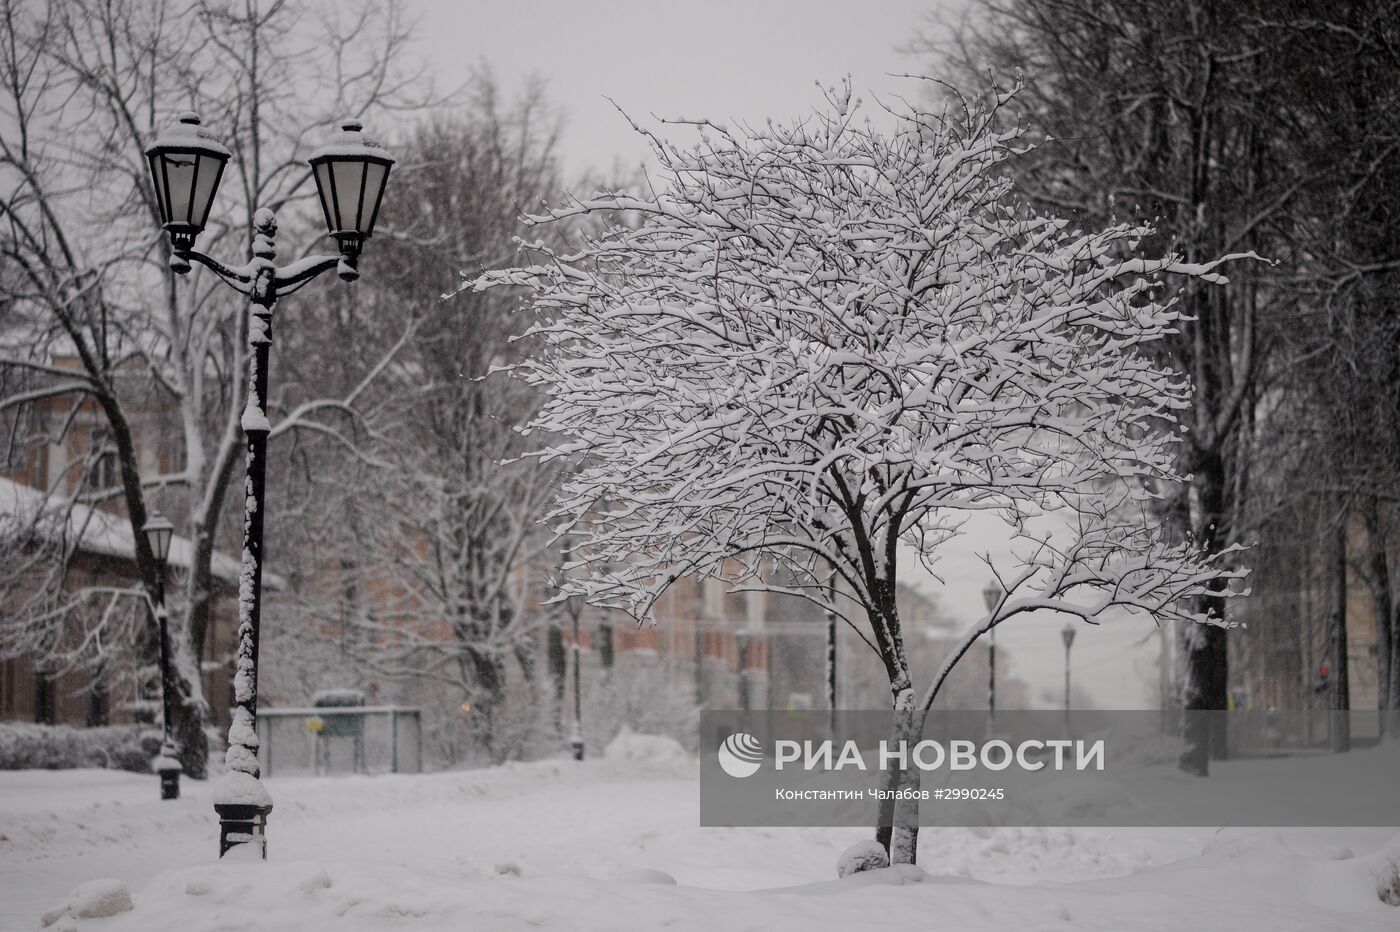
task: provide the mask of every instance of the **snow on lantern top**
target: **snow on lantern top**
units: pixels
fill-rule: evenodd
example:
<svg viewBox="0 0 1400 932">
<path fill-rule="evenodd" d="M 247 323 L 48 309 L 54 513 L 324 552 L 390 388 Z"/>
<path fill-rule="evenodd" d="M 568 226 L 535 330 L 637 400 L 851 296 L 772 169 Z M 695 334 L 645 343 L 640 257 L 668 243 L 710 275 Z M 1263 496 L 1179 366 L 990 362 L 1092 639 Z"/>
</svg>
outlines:
<svg viewBox="0 0 1400 932">
<path fill-rule="evenodd" d="M 372 235 L 389 171 L 396 161 L 379 142 L 365 135 L 359 120 L 345 120 L 341 132 L 312 154 L 308 161 L 313 170 L 329 234 L 338 240 L 342 255 L 353 257 L 359 254 L 363 241 Z"/>
<path fill-rule="evenodd" d="M 232 153 L 208 131 L 202 128 L 198 114 L 189 111 L 181 113 L 176 124 L 162 133 L 145 151 L 163 225 L 176 249 L 191 250 L 195 239 L 204 228 L 225 166 Z"/>
<path fill-rule="evenodd" d="M 155 558 L 159 563 L 164 564 L 168 558 L 173 532 L 173 524 L 158 512 L 151 514 L 142 529 L 145 536 Z"/>
</svg>

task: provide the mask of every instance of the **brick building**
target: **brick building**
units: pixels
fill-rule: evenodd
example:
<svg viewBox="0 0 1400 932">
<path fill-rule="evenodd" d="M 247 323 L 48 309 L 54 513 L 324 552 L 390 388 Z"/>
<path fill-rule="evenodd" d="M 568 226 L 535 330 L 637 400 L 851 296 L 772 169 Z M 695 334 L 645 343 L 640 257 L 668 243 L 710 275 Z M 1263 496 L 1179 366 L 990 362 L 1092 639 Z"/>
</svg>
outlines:
<svg viewBox="0 0 1400 932">
<path fill-rule="evenodd" d="M 90 400 L 75 406 L 71 396 L 43 399 L 9 416 L 26 420 L 1 422 L 6 437 L 29 442 L 9 442 L 0 465 L 0 552 L 14 565 L 40 548 L 55 555 L 44 570 L 52 569 L 62 552 L 69 554 L 61 583 L 66 592 L 98 587 L 120 599 L 142 599 L 135 562 L 135 544 L 118 487 L 120 466 L 102 414 Z M 104 645 L 103 655 L 122 667 L 96 677 L 91 667 L 67 663 L 68 669 L 46 672 L 33 654 L 0 659 L 0 720 L 87 725 L 128 723 L 151 699 L 135 686 L 136 644 Z M 239 567 L 238 559 L 216 551 L 212 561 L 214 600 L 201 663 L 203 685 L 215 727 L 227 727 Z M 127 409 L 142 474 L 152 476 L 178 471 L 183 465 L 175 413 L 145 372 L 133 369 L 117 377 L 131 380 Z M 16 638 L 2 623 L 15 621 L 33 583 L 11 565 L 0 590 L 0 637 Z M 172 541 L 168 565 L 167 591 L 175 611 L 194 550 L 189 540 L 178 535 Z M 179 525 L 185 516 L 176 497 L 155 489 L 147 500 Z M 68 641 L 81 641 L 84 621 L 65 630 Z M 57 369 L 75 365 L 72 360 L 57 360 Z"/>
</svg>

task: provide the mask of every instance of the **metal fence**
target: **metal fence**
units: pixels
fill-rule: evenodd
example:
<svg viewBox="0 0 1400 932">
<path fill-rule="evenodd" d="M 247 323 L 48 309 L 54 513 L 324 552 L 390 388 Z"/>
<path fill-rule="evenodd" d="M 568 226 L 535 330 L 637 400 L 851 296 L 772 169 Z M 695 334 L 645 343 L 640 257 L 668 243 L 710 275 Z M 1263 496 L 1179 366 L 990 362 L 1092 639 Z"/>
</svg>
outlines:
<svg viewBox="0 0 1400 932">
<path fill-rule="evenodd" d="M 385 773 L 421 773 L 423 769 L 423 741 L 420 709 L 392 706 L 361 706 L 339 708 L 313 707 L 259 709 L 257 721 L 259 740 L 259 765 L 263 775 L 355 773 L 369 775 Z"/>
</svg>

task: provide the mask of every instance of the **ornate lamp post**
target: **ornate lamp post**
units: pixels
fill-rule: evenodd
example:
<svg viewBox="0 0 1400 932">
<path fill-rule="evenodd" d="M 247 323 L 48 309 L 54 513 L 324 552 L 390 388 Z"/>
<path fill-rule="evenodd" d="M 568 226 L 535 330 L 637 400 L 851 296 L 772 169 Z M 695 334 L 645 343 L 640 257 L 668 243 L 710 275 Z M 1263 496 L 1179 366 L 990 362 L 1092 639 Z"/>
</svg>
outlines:
<svg viewBox="0 0 1400 932">
<path fill-rule="evenodd" d="M 156 562 L 156 596 L 154 606 L 158 629 L 160 674 L 162 691 L 163 739 L 159 756 L 154 761 L 153 768 L 160 776 L 161 799 L 178 799 L 181 769 L 172 732 L 174 686 L 168 626 L 168 615 L 165 602 L 165 574 L 174 527 L 168 519 L 158 513 L 152 513 L 142 529 Z"/>
<path fill-rule="evenodd" d="M 379 143 L 365 136 L 358 121 L 345 121 L 340 132 L 309 158 L 329 235 L 338 241 L 339 255 L 312 255 L 279 268 L 275 263 L 277 222 L 272 210 L 256 210 L 250 260 L 234 268 L 193 249 L 195 240 L 204 227 L 230 152 L 201 127 L 198 115 L 184 112 L 175 127 L 162 134 L 145 152 L 163 223 L 172 247 L 170 268 L 178 274 L 187 273 L 196 261 L 250 300 L 248 394 L 240 423 L 246 438 L 245 518 L 239 598 L 239 633 L 234 684 L 235 701 L 226 756 L 228 771 L 215 792 L 215 808 L 221 818 L 220 857 L 238 843 L 257 843 L 266 858 L 265 824 L 273 801 L 259 780 L 256 698 L 261 595 L 266 449 L 270 426 L 265 410 L 273 316 L 278 297 L 292 293 L 332 268 L 346 283 L 358 279 L 357 263 L 364 241 L 371 237 L 393 159 Z"/>
<path fill-rule="evenodd" d="M 1072 624 L 1067 623 L 1061 632 L 1065 650 L 1064 704 L 1066 724 L 1068 729 L 1071 701 L 1070 654 L 1072 644 L 1075 638 L 1076 630 Z"/>
<path fill-rule="evenodd" d="M 996 630 L 994 626 L 988 630 L 989 641 L 988 648 L 988 697 L 989 717 L 994 723 L 996 710 Z M 997 608 L 1003 596 L 1003 591 L 997 580 L 990 580 L 982 591 L 986 608 L 989 615 Z"/>
</svg>

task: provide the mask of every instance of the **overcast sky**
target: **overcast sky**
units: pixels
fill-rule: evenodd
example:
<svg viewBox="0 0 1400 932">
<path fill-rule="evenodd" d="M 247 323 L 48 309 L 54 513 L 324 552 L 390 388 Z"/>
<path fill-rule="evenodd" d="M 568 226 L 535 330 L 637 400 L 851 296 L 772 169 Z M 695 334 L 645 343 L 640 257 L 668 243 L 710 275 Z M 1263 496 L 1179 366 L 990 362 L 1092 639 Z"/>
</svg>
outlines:
<svg viewBox="0 0 1400 932">
<path fill-rule="evenodd" d="M 420 18 L 420 48 L 433 66 L 442 89 L 464 82 L 473 66 L 486 62 L 507 91 L 518 90 L 531 74 L 547 79 L 549 97 L 566 112 L 563 152 L 573 176 L 586 168 L 609 169 L 616 159 L 629 168 L 645 158 L 645 145 L 606 99 L 610 97 L 633 116 L 702 116 L 717 120 L 787 118 L 804 113 L 822 101 L 816 83 L 835 84 L 849 73 L 860 92 L 909 93 L 910 82 L 886 74 L 919 70 L 917 61 L 897 51 L 931 11 L 957 11 L 961 0 L 773 0 L 678 2 L 667 0 L 590 0 L 586 2 L 546 2 L 542 0 L 407 0 L 408 12 Z"/>
<path fill-rule="evenodd" d="M 586 169 L 633 168 L 644 161 L 647 148 L 607 98 L 644 123 L 651 114 L 731 121 L 793 118 L 822 103 L 817 83 L 833 85 L 849 74 L 860 96 L 918 95 L 912 81 L 890 75 L 922 71 L 921 63 L 897 51 L 920 28 L 930 29 L 929 13 L 953 20 L 963 0 L 707 0 L 687 4 L 662 0 L 590 0 L 586 2 L 545 2 L 541 0 L 407 0 L 408 12 L 419 19 L 419 49 L 442 91 L 464 83 L 475 65 L 488 65 L 508 95 L 517 92 L 532 75 L 545 79 L 549 97 L 565 114 L 562 148 L 567 177 L 579 178 Z M 1099 708 L 1140 708 L 1155 702 L 1157 642 L 1150 621 L 1123 618 L 1096 628 L 1081 624 L 1074 648 L 1075 687 L 1088 693 Z M 911 565 L 904 570 L 905 580 L 937 595 L 944 611 L 960 624 L 971 624 L 982 609 L 981 590 L 989 575 L 977 554 L 1006 551 L 994 525 L 977 525 L 940 564 L 941 582 Z M 1034 699 L 1053 708 L 1061 699 L 1064 656 L 1059 632 L 1066 619 L 1026 617 L 1000 630 L 998 648 L 1009 655 L 1009 672 L 1027 682 Z"/>
</svg>

